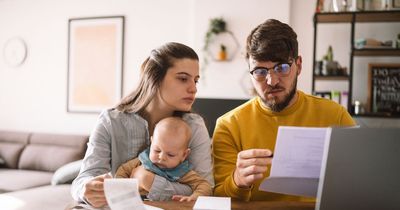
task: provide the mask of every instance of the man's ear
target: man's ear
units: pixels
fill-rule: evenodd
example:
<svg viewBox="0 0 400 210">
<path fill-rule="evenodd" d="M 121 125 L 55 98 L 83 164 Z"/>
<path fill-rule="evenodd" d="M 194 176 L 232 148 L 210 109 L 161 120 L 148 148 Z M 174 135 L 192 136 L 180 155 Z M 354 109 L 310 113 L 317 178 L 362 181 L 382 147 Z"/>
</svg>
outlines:
<svg viewBox="0 0 400 210">
<path fill-rule="evenodd" d="M 184 157 L 183 155 L 184 159 L 183 157 L 184 161 L 189 155 L 191 151 L 190 148 L 186 149 L 184 152 Z"/>
<path fill-rule="evenodd" d="M 299 55 L 296 60 L 296 63 L 295 61 L 298 70 L 297 71 L 297 76 L 300 75 L 302 68 L 302 57 Z"/>
</svg>

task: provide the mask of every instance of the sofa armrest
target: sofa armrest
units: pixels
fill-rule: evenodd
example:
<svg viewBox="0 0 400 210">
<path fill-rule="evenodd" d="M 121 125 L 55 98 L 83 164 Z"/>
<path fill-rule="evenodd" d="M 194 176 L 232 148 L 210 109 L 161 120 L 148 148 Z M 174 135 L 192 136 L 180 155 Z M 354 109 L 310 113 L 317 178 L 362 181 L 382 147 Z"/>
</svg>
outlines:
<svg viewBox="0 0 400 210">
<path fill-rule="evenodd" d="M 82 158 L 81 160 L 75 161 L 64 165 L 55 171 L 55 172 L 52 178 L 51 183 L 52 185 L 56 185 L 70 183 L 76 178 L 79 173 L 82 162 Z"/>
</svg>

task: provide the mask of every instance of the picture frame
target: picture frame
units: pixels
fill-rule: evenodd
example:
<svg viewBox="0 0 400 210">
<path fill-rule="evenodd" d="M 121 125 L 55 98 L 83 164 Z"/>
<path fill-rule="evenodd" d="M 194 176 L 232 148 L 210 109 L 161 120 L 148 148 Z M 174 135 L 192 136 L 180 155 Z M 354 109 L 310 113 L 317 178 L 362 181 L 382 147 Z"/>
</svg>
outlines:
<svg viewBox="0 0 400 210">
<path fill-rule="evenodd" d="M 370 63 L 368 73 L 368 102 L 369 106 L 368 109 L 371 113 L 375 114 L 379 114 L 389 116 L 400 116 L 400 63 Z"/>
<path fill-rule="evenodd" d="M 113 106 L 121 99 L 122 95 L 123 58 L 124 42 L 124 16 L 110 16 L 108 17 L 99 17 L 77 18 L 69 19 L 68 32 L 68 62 L 67 97 L 67 112 L 94 113 L 98 113 L 102 110 Z"/>
<path fill-rule="evenodd" d="M 398 9 L 400 9 L 400 0 L 392 0 L 392 7 Z"/>
</svg>

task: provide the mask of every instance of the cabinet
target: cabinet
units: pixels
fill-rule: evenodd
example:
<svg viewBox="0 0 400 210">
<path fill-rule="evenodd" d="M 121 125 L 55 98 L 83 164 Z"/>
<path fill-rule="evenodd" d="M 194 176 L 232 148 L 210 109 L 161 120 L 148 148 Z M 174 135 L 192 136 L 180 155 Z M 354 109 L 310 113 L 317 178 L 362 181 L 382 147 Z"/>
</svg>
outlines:
<svg viewBox="0 0 400 210">
<path fill-rule="evenodd" d="M 354 91 L 353 87 L 354 79 L 354 61 L 355 57 L 364 56 L 396 56 L 394 57 L 400 56 L 400 48 L 369 48 L 357 49 L 354 44 L 355 38 L 356 23 L 400 22 L 400 11 L 376 11 L 354 12 L 324 13 L 315 13 L 314 18 L 314 32 L 313 55 L 312 92 L 316 93 L 316 82 L 323 81 L 344 81 L 348 83 L 348 94 L 347 107 L 351 115 L 355 115 L 354 111 L 352 107 Z M 333 23 L 348 23 L 350 26 L 350 34 L 349 39 L 350 45 L 349 62 L 346 75 L 342 76 L 323 76 L 315 74 L 316 65 L 317 57 L 316 59 L 317 39 L 317 28 L 319 24 L 331 24 Z M 367 111 L 362 115 L 369 116 L 381 116 L 380 114 L 372 113 Z M 399 29 L 396 33 L 400 33 Z"/>
</svg>

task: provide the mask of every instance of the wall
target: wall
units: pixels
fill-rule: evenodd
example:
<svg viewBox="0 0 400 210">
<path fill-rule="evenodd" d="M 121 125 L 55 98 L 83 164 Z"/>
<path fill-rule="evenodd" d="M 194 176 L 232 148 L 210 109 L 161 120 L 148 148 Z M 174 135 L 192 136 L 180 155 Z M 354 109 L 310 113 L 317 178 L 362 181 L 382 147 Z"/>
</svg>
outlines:
<svg viewBox="0 0 400 210">
<path fill-rule="evenodd" d="M 241 44 L 241 53 L 245 38 L 251 29 L 264 20 L 270 18 L 276 18 L 285 22 L 289 22 L 289 0 L 280 1 L 266 0 L 220 0 L 216 1 L 208 0 L 113 0 L 60 0 L 56 1 L 46 0 L 0 0 L 0 45 L 1 50 L 8 38 L 17 36 L 23 38 L 28 46 L 28 57 L 23 65 L 12 69 L 3 62 L 3 50 L 0 51 L 0 129 L 65 133 L 77 133 L 86 134 L 90 132 L 97 118 L 97 114 L 86 114 L 66 113 L 68 22 L 70 18 L 125 15 L 125 38 L 123 94 L 127 94 L 137 84 L 140 64 L 152 49 L 168 41 L 177 41 L 193 46 L 202 57 L 203 38 L 208 26 L 209 19 L 218 16 L 222 16 L 227 20 L 229 29 L 234 32 Z M 240 84 L 246 84 L 249 75 L 246 71 L 246 64 L 239 53 L 231 63 L 211 63 L 203 74 L 205 79 L 200 82 L 198 96 L 203 97 L 238 98 L 248 98 L 249 96 Z"/>
<path fill-rule="evenodd" d="M 212 98 L 249 98 L 248 90 L 251 86 L 246 64 L 243 58 L 244 41 L 251 29 L 266 19 L 275 18 L 288 23 L 294 28 L 298 35 L 300 53 L 303 57 L 303 69 L 298 82 L 298 88 L 310 94 L 311 89 L 313 26 L 312 20 L 316 0 L 277 1 L 271 0 L 107 0 L 60 0 L 56 1 L 46 0 L 0 0 L 0 129 L 65 133 L 77 133 L 88 134 L 97 120 L 97 114 L 79 114 L 66 112 L 67 60 L 68 34 L 68 19 L 72 18 L 121 15 L 125 15 L 125 36 L 123 92 L 125 95 L 134 88 L 138 80 L 138 70 L 141 63 L 152 49 L 168 41 L 177 41 L 193 46 L 202 58 L 203 42 L 209 19 L 222 16 L 228 23 L 228 29 L 233 31 L 241 45 L 240 51 L 230 63 L 212 62 L 202 74 L 202 79 L 198 87 L 198 96 Z M 347 25 L 330 27 L 318 42 L 322 43 L 317 50 L 319 59 L 325 51 L 328 43 L 337 43 L 334 47 L 335 53 L 340 63 L 348 64 L 346 50 L 349 50 L 348 29 Z M 28 45 L 28 58 L 22 66 L 15 68 L 8 67 L 4 62 L 2 49 L 6 40 L 16 36 L 22 37 Z M 363 118 L 356 118 L 361 124 L 374 127 L 400 126 L 400 120 L 386 120 Z M 362 25 L 359 33 L 372 32 L 374 36 L 382 31 L 378 25 L 378 30 Z M 365 68 L 368 57 L 355 61 L 361 71 Z M 394 32 L 398 32 L 398 24 L 385 33 L 385 37 Z M 362 88 L 360 93 L 366 95 Z M 337 35 L 333 36 L 333 30 Z"/>
</svg>

